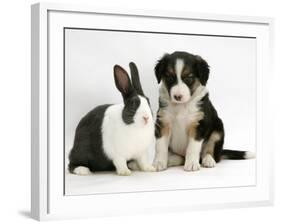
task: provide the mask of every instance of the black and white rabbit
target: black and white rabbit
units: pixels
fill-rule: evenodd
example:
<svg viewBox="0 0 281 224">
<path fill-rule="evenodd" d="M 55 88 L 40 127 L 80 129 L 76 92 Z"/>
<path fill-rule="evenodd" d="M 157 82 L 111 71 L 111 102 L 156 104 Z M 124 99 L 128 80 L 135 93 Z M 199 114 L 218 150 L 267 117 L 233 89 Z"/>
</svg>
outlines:
<svg viewBox="0 0 281 224">
<path fill-rule="evenodd" d="M 148 148 L 154 138 L 154 124 L 151 110 L 148 98 L 144 94 L 141 85 L 137 68 L 135 64 L 132 62 L 129 64 L 131 73 L 132 83 L 126 71 L 119 65 L 114 65 L 114 74 L 115 84 L 117 88 L 121 93 L 123 98 L 123 103 L 111 105 L 109 104 L 96 107 L 81 119 L 76 130 L 74 144 L 69 156 L 69 172 L 80 175 L 87 175 L 94 171 L 103 171 L 116 170 L 118 175 L 130 175 L 131 171 L 128 167 L 127 162 L 136 162 L 141 171 L 155 171 L 155 169 L 149 161 L 148 156 Z"/>
</svg>

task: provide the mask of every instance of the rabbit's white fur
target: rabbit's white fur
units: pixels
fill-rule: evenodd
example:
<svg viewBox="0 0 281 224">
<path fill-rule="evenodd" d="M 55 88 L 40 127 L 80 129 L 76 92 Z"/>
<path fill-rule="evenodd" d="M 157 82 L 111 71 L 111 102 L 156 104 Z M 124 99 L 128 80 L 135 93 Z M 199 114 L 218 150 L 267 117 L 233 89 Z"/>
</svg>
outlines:
<svg viewBox="0 0 281 224">
<path fill-rule="evenodd" d="M 120 175 L 130 175 L 130 171 L 127 166 L 127 161 L 132 160 L 136 160 L 141 170 L 146 171 L 156 171 L 149 161 L 148 156 L 148 150 L 149 146 L 152 142 L 154 137 L 154 124 L 151 110 L 146 99 L 139 95 L 138 96 L 141 102 L 138 108 L 134 117 L 134 122 L 131 124 L 125 124 L 122 118 L 122 111 L 124 107 L 124 104 L 119 104 L 110 106 L 105 113 L 105 114 L 102 126 L 102 136 L 104 151 L 107 157 L 112 160 L 116 168 L 117 173 Z M 144 121 L 143 116 L 149 117 L 147 125 Z"/>
</svg>

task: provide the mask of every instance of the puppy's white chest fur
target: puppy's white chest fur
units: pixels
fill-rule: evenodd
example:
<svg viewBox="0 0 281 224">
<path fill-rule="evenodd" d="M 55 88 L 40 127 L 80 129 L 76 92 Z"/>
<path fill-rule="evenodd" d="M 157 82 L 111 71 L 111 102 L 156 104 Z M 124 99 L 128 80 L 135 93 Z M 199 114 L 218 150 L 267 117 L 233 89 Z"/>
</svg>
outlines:
<svg viewBox="0 0 281 224">
<path fill-rule="evenodd" d="M 175 104 L 168 100 L 169 98 L 168 94 L 165 90 L 165 88 L 160 88 L 160 92 L 161 100 L 167 104 L 167 107 L 164 108 L 162 112 L 163 116 L 163 120 L 168 123 L 171 129 L 171 134 L 169 142 L 169 148 L 175 153 L 180 155 L 185 156 L 186 151 L 188 144 L 189 139 L 188 138 L 188 132 L 192 124 L 203 118 L 203 114 L 200 109 L 200 102 L 203 97 L 207 94 L 208 90 L 203 86 L 199 86 L 191 97 L 191 98 L 187 103 L 181 104 Z"/>
<path fill-rule="evenodd" d="M 188 136 L 187 134 L 190 126 L 194 120 L 198 111 L 198 110 L 194 111 L 190 110 L 190 108 L 186 105 L 182 105 L 172 106 L 172 104 L 168 110 L 170 110 L 171 128 L 171 136 L 169 146 L 172 151 L 183 156 L 185 155 L 186 150 L 188 143 Z"/>
</svg>

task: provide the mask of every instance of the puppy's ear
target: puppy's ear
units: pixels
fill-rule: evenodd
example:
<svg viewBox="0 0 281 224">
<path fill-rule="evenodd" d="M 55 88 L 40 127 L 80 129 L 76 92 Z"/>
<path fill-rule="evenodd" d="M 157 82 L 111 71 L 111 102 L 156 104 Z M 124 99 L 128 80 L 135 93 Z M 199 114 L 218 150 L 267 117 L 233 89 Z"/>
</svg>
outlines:
<svg viewBox="0 0 281 224">
<path fill-rule="evenodd" d="M 207 62 L 202 58 L 199 56 L 195 56 L 196 58 L 196 69 L 198 73 L 199 79 L 201 83 L 201 84 L 205 86 L 208 80 L 209 76 L 209 66 Z"/>
<path fill-rule="evenodd" d="M 160 60 L 159 59 L 154 69 L 158 84 L 159 83 L 160 83 L 163 73 L 164 74 L 168 61 L 169 54 L 165 54 Z"/>
</svg>

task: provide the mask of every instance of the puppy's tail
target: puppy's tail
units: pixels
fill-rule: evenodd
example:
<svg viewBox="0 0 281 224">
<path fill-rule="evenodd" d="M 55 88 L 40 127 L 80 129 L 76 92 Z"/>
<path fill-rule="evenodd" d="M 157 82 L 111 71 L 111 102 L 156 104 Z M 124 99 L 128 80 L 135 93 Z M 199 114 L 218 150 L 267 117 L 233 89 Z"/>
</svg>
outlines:
<svg viewBox="0 0 281 224">
<path fill-rule="evenodd" d="M 253 152 L 248 151 L 244 151 L 232 150 L 224 149 L 223 151 L 222 149 L 221 155 L 221 159 L 228 159 L 235 160 L 250 159 L 255 158 L 255 153 Z"/>
</svg>

